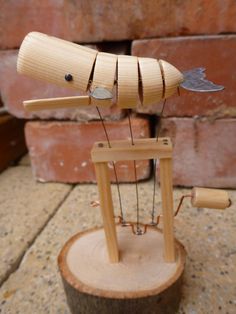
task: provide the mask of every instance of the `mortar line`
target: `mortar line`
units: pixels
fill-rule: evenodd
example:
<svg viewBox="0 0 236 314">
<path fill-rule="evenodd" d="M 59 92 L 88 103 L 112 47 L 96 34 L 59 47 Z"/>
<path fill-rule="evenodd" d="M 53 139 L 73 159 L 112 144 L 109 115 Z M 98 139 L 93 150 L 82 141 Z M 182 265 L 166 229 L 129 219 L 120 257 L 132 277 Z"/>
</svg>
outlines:
<svg viewBox="0 0 236 314">
<path fill-rule="evenodd" d="M 57 205 L 53 211 L 49 216 L 48 218 L 44 223 L 39 229 L 37 233 L 28 244 L 28 245 L 19 256 L 11 267 L 6 273 L 0 281 L 0 289 L 4 284 L 9 278 L 9 277 L 19 269 L 22 261 L 29 250 L 34 244 L 40 235 L 54 217 L 60 208 L 64 203 L 70 195 L 75 188 L 76 187 L 76 183 L 75 185 L 71 185 L 72 187 L 64 196 L 60 202 Z"/>
</svg>

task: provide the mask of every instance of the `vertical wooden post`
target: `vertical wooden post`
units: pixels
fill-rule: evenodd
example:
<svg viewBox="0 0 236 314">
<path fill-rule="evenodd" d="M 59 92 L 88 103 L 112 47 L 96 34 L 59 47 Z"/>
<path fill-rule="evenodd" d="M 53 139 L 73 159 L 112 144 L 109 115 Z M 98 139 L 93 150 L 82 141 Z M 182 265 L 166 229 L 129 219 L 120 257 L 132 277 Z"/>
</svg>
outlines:
<svg viewBox="0 0 236 314">
<path fill-rule="evenodd" d="M 173 219 L 173 198 L 172 175 L 172 158 L 160 158 L 160 182 L 161 186 L 162 206 L 163 222 L 164 244 L 164 257 L 166 262 L 175 262 L 175 247 L 174 242 Z"/>
<path fill-rule="evenodd" d="M 114 218 L 114 214 L 110 182 L 108 166 L 106 162 L 97 162 L 99 163 L 94 163 L 95 167 L 97 181 L 100 200 L 101 211 L 103 219 L 105 234 L 107 246 L 109 257 L 111 263 L 119 263 L 119 255 L 117 237 L 115 223 Z"/>
</svg>

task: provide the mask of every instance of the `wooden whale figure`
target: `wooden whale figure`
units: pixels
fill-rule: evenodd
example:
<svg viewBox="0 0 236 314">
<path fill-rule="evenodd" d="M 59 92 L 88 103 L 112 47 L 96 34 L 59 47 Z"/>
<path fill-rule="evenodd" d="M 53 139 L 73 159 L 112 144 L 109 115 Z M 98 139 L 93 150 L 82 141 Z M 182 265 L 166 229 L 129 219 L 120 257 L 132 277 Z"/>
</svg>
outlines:
<svg viewBox="0 0 236 314">
<path fill-rule="evenodd" d="M 19 51 L 17 66 L 17 71 L 30 77 L 48 82 L 53 83 L 59 86 L 72 88 L 86 95 L 60 98 L 43 99 L 24 101 L 25 108 L 32 111 L 36 110 L 77 107 L 90 105 L 103 106 L 109 106 L 115 103 L 121 108 L 133 108 L 140 104 L 144 106 L 151 105 L 169 97 L 175 93 L 179 87 L 194 91 L 205 92 L 222 90 L 224 87 L 220 85 L 216 85 L 205 79 L 204 68 L 199 68 L 182 73 L 171 64 L 163 60 L 157 60 L 153 58 L 146 58 L 98 52 L 96 50 L 37 32 L 31 32 L 25 37 Z"/>
</svg>

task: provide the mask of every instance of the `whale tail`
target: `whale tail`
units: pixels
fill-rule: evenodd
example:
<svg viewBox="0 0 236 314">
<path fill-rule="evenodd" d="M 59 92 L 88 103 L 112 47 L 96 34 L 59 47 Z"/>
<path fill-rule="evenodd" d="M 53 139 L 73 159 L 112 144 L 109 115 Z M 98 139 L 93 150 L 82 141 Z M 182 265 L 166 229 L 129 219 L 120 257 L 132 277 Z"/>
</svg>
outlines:
<svg viewBox="0 0 236 314">
<path fill-rule="evenodd" d="M 215 84 L 212 82 L 206 79 L 205 68 L 196 68 L 191 70 L 185 71 L 183 73 L 184 79 L 180 86 L 187 90 L 188 90 L 196 92 L 213 92 L 220 91 L 224 89 L 224 86 Z"/>
</svg>

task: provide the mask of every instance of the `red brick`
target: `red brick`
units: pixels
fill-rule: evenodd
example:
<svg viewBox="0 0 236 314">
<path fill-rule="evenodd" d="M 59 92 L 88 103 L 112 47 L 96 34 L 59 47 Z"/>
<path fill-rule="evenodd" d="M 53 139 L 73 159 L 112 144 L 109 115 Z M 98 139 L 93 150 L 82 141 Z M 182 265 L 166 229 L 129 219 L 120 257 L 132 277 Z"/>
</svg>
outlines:
<svg viewBox="0 0 236 314">
<path fill-rule="evenodd" d="M 95 1 L 91 0 L 83 1 L 50 0 L 32 1 L 21 0 L 9 1 L 0 0 L 0 25 L 0 44 L 2 48 L 14 48 L 19 46 L 24 36 L 32 30 L 39 31 L 78 42 L 93 42 L 115 40 L 122 40 L 153 37 L 160 37 L 172 35 L 205 34 L 231 33 L 236 31 L 236 6 L 234 0 L 216 1 L 201 0 L 189 1 L 144 0 L 136 1 L 131 0 L 127 1 L 117 1 L 107 0 Z"/>
<path fill-rule="evenodd" d="M 32 1 L 22 0 L 8 1 L 0 0 L 0 5 L 1 9 L 0 14 L 0 47 L 5 49 L 8 48 L 16 48 L 20 46 L 20 44 L 27 33 L 33 30 L 47 33 L 61 37 L 66 37 L 67 30 L 65 23 L 64 1 L 50 0 Z"/>
<path fill-rule="evenodd" d="M 25 130 L 27 145 L 29 150 L 33 172 L 36 178 L 41 181 L 52 181 L 76 183 L 77 182 L 95 182 L 95 177 L 94 168 L 90 158 L 90 151 L 92 146 L 95 141 L 105 140 L 104 132 L 100 121 L 95 122 L 84 123 L 68 122 L 28 122 Z M 110 139 L 123 139 L 129 137 L 129 128 L 127 118 L 118 122 L 107 122 L 106 125 Z M 137 138 L 149 137 L 150 133 L 149 128 L 149 120 L 140 118 L 132 118 L 132 125 L 134 136 Z M 125 182 L 134 181 L 134 177 L 133 162 L 117 163 L 117 171 L 119 180 Z M 137 171 L 139 180 L 148 178 L 150 174 L 150 166 L 149 161 L 137 161 Z M 114 176 L 111 169 L 111 174 L 114 181 Z"/>
<path fill-rule="evenodd" d="M 34 118 L 47 119 L 65 119 L 81 121 L 86 121 L 100 118 L 99 117 L 96 108 L 71 109 L 49 110 L 40 111 L 32 113 L 25 111 L 22 104 L 24 100 L 41 98 L 60 97 L 78 95 L 78 92 L 69 89 L 63 88 L 28 78 L 22 75 L 17 74 L 16 69 L 17 56 L 18 52 L 16 49 L 11 51 L 0 52 L 0 91 L 2 100 L 10 113 L 19 118 L 23 118 L 30 119 Z M 111 108 L 102 109 L 103 115 L 106 119 L 118 120 L 125 114 L 115 106 Z"/>
<path fill-rule="evenodd" d="M 221 119 L 211 122 L 206 118 L 202 119 L 182 118 L 167 118 L 163 120 L 161 135 L 170 136 L 174 143 L 174 156 L 173 179 L 175 185 L 188 186 L 198 186 L 232 188 L 236 188 L 236 143 L 235 139 L 236 129 L 236 119 Z"/>
<path fill-rule="evenodd" d="M 140 56 L 157 58 L 166 60 L 174 65 L 181 70 L 186 70 L 198 67 L 205 67 L 208 79 L 214 82 L 225 86 L 225 90 L 217 93 L 197 93 L 180 90 L 181 96 L 175 95 L 167 101 L 165 112 L 165 116 L 201 116 L 226 117 L 236 117 L 236 110 L 235 106 L 236 92 L 235 88 L 236 84 L 236 77 L 232 69 L 236 69 L 236 60 L 235 56 L 236 46 L 236 35 L 223 35 L 221 36 L 207 36 L 185 37 L 158 39 L 133 41 L 132 54 Z M 145 112 L 154 113 L 158 111 L 159 107 L 154 106 L 145 110 L 140 107 L 139 112 Z"/>
<path fill-rule="evenodd" d="M 25 121 L 17 119 L 7 114 L 5 115 L 0 115 L 0 152 L 1 150 L 0 159 L 0 172 L 6 168 L 22 156 L 27 151 L 24 137 L 24 127 Z"/>
</svg>

